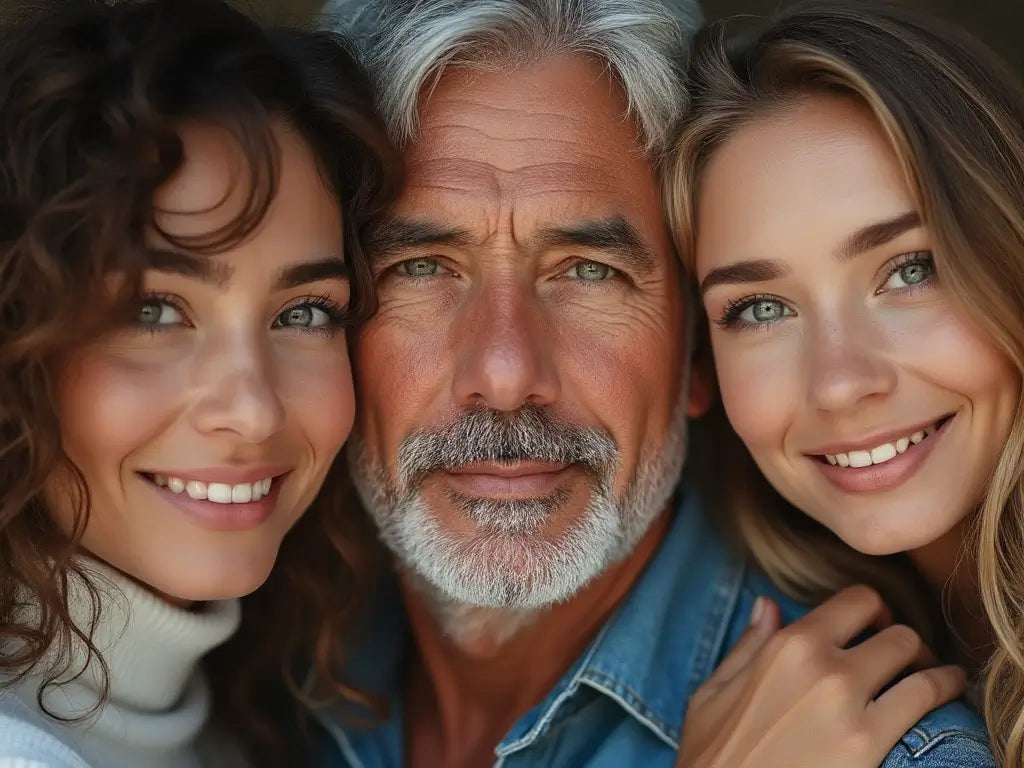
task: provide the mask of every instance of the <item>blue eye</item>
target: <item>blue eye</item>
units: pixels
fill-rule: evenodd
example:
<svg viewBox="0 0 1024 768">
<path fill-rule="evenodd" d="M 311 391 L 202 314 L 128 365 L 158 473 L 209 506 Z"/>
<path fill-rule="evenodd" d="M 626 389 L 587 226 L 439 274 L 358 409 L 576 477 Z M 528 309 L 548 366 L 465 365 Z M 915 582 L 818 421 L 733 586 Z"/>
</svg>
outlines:
<svg viewBox="0 0 1024 768">
<path fill-rule="evenodd" d="M 934 277 L 936 272 L 933 257 L 927 253 L 911 254 L 904 258 L 902 262 L 894 266 L 881 290 L 899 290 L 918 287 L 924 285 Z"/>
<path fill-rule="evenodd" d="M 751 324 L 763 324 L 777 321 L 786 315 L 789 310 L 781 301 L 773 299 L 763 299 L 753 301 L 739 313 L 739 319 Z"/>
<path fill-rule="evenodd" d="M 730 302 L 716 323 L 722 327 L 739 329 L 752 328 L 766 328 L 785 318 L 796 314 L 790 306 L 780 299 L 770 295 L 750 296 Z"/>
</svg>

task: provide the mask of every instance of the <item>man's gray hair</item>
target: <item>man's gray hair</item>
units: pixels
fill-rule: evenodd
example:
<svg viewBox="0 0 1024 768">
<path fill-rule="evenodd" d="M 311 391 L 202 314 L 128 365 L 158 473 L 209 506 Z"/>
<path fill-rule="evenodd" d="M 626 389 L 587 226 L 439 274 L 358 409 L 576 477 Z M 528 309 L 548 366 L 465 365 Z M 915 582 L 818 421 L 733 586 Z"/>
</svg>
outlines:
<svg viewBox="0 0 1024 768">
<path fill-rule="evenodd" d="M 324 9 L 328 24 L 352 36 L 378 90 L 379 105 L 395 141 L 402 147 L 417 136 L 419 96 L 435 82 L 449 64 L 489 70 L 522 65 L 564 55 L 590 56 L 602 62 L 624 90 L 629 112 L 642 130 L 645 148 L 655 155 L 663 151 L 688 102 L 683 76 L 690 35 L 702 20 L 697 0 L 328 0 Z"/>
</svg>

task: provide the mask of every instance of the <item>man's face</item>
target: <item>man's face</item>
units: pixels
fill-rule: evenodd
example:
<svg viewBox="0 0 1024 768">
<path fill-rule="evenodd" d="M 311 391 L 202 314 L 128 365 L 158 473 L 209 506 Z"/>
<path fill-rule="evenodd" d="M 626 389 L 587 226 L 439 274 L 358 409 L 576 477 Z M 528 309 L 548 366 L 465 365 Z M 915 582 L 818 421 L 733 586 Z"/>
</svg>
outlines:
<svg viewBox="0 0 1024 768">
<path fill-rule="evenodd" d="M 421 108 L 421 137 L 407 152 L 408 181 L 392 215 L 378 230 L 372 252 L 381 304 L 379 313 L 359 334 L 354 348 L 360 414 L 349 460 L 360 492 L 401 566 L 441 601 L 510 608 L 536 608 L 566 599 L 630 550 L 667 503 L 683 464 L 688 400 L 684 377 L 687 356 L 682 279 L 663 221 L 655 171 L 640 148 L 623 96 L 597 63 L 581 58 L 564 58 L 509 72 L 447 71 Z"/>
</svg>

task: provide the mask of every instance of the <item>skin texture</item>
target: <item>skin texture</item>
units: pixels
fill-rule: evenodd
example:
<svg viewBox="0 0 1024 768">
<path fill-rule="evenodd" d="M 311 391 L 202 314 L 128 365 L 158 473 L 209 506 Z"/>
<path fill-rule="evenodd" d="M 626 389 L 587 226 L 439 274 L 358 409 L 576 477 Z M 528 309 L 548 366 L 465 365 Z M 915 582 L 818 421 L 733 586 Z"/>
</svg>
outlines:
<svg viewBox="0 0 1024 768">
<path fill-rule="evenodd" d="M 852 235 L 865 227 L 917 211 L 893 150 L 865 107 L 838 98 L 814 97 L 787 111 L 762 117 L 739 129 L 713 156 L 703 176 L 698 216 L 697 278 L 705 283 L 704 304 L 711 322 L 713 347 L 723 399 L 731 422 L 767 478 L 787 499 L 859 550 L 873 555 L 918 550 L 922 564 L 936 580 L 946 580 L 952 571 L 965 519 L 977 503 L 1006 440 L 1019 386 L 1010 363 L 969 320 L 930 262 L 928 229 L 919 224 L 852 254 L 843 251 Z M 876 436 L 908 432 L 946 416 L 955 416 L 940 433 L 926 439 L 935 443 L 917 470 L 891 488 L 861 491 L 843 490 L 825 478 L 820 454 L 836 452 L 827 446 L 877 444 Z M 760 295 L 783 315 L 777 323 L 750 327 L 720 325 L 728 305 Z M 756 282 L 707 286 L 710 271 L 748 260 L 771 260 L 779 276 Z M 908 284 L 924 273 L 929 279 Z"/>
<path fill-rule="evenodd" d="M 499 72 L 447 71 L 422 107 L 422 136 L 407 152 L 408 180 L 393 217 L 461 231 L 460 236 L 375 253 L 381 311 L 359 334 L 354 351 L 360 404 L 357 429 L 359 450 L 393 477 L 400 443 L 418 430 L 435 428 L 476 407 L 510 414 L 528 404 L 546 409 L 568 423 L 604 430 L 614 441 L 622 457 L 611 488 L 621 494 L 646 456 L 662 450 L 683 396 L 685 303 L 680 272 L 661 213 L 658 185 L 651 165 L 639 149 L 635 125 L 625 118 L 625 99 L 595 62 L 570 57 Z M 665 516 L 661 514 L 632 553 L 566 602 L 550 607 L 537 621 L 520 622 L 511 638 L 506 630 L 514 618 L 507 612 L 451 606 L 462 623 L 477 622 L 491 630 L 475 633 L 472 641 L 453 643 L 439 625 L 439 608 L 406 578 L 406 599 L 420 657 L 412 669 L 407 700 L 407 756 L 413 765 L 477 765 L 493 763 L 493 749 L 511 724 L 546 693 L 624 594 L 664 533 Z M 635 232 L 647 264 L 606 248 L 542 242 L 544 230 L 621 217 Z M 587 475 L 570 466 L 555 481 L 568 495 L 537 536 L 557 546 L 585 509 L 594 489 Z M 447 535 L 470 539 L 479 534 L 473 521 L 448 501 L 453 479 L 438 471 L 424 482 L 422 494 L 435 524 Z M 706 403 L 706 386 L 696 381 L 683 411 L 700 412 Z"/>
<path fill-rule="evenodd" d="M 344 251 L 340 206 L 321 182 L 312 153 L 297 135 L 278 124 L 281 175 L 279 192 L 259 229 L 239 246 L 218 255 L 192 257 L 220 280 L 211 280 L 170 269 L 150 269 L 144 277 L 145 309 L 158 328 L 127 324 L 75 353 L 64 364 L 59 379 L 58 406 L 66 455 L 83 471 L 93 504 L 83 544 L 92 554 L 172 600 L 184 603 L 245 595 L 259 586 L 270 573 L 283 537 L 311 503 L 351 427 L 355 405 L 344 331 L 329 315 L 340 313 L 348 302 L 348 281 L 339 275 L 285 288 L 279 283 L 280 271 L 299 264 L 330 259 L 335 273 Z M 206 233 L 234 219 L 244 198 L 246 165 L 226 132 L 199 122 L 182 129 L 186 160 L 178 174 L 156 193 L 157 224 L 175 236 Z M 256 465 L 274 465 L 288 472 L 265 521 L 242 530 L 211 530 L 169 502 L 165 491 L 145 477 L 148 472 L 188 478 L 190 470 L 243 471 Z M 63 526 L 70 527 L 72 510 L 66 495 L 66 477 L 57 475 L 48 490 L 54 513 Z M 151 240 L 153 248 L 170 248 L 155 232 Z M 323 297 L 315 307 L 309 298 Z"/>
<path fill-rule="evenodd" d="M 936 590 L 946 589 L 944 604 L 962 645 L 961 657 L 970 662 L 988 640 L 969 565 L 959 568 L 966 527 L 1005 441 L 1016 402 L 1018 383 L 1010 363 L 970 322 L 933 267 L 928 229 L 903 216 L 917 210 L 897 158 L 868 110 L 854 101 L 817 95 L 741 126 L 712 156 L 702 177 L 698 212 L 697 263 L 723 399 L 731 422 L 770 482 L 794 505 L 835 532 L 851 546 L 869 554 L 907 552 Z M 913 629 L 893 622 L 879 595 L 863 586 L 845 590 L 794 624 L 781 629 L 778 607 L 762 597 L 755 606 L 750 630 L 690 702 L 678 764 L 687 768 L 816 765 L 868 768 L 878 765 L 907 730 L 930 710 L 962 692 L 966 676 L 959 667 L 939 666 Z M 823 465 L 819 454 L 882 443 L 948 415 L 956 417 L 917 446 L 931 448 L 909 471 L 857 490 L 829 480 Z M 854 235 L 867 226 L 903 218 L 903 226 L 892 226 L 852 247 Z M 956 742 L 938 745 L 929 760 L 955 759 Z M 919 670 L 891 685 L 909 667 Z M 759 261 L 756 270 L 738 264 Z"/>
</svg>

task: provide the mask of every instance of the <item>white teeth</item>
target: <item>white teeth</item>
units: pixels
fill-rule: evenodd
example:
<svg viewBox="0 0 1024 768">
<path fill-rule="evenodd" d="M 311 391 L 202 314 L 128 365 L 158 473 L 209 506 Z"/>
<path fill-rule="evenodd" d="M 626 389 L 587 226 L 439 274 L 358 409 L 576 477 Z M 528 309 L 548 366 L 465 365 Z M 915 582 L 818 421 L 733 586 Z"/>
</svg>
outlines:
<svg viewBox="0 0 1024 768">
<path fill-rule="evenodd" d="M 835 466 L 860 468 L 884 463 L 893 459 L 898 455 L 906 452 L 912 444 L 917 445 L 927 437 L 935 433 L 938 428 L 935 424 L 924 429 L 890 443 L 884 443 L 868 451 L 864 450 L 851 451 L 847 453 L 826 454 L 825 458 L 829 464 Z"/>
<path fill-rule="evenodd" d="M 199 481 L 188 481 L 186 484 L 186 491 L 191 498 L 195 500 L 206 500 L 208 497 L 208 489 L 207 484 Z"/>
<path fill-rule="evenodd" d="M 872 465 L 871 453 L 867 451 L 850 451 L 848 454 L 850 466 L 856 468 L 860 468 Z"/>
<path fill-rule="evenodd" d="M 207 497 L 209 501 L 222 504 L 228 504 L 232 502 L 232 486 L 222 483 L 210 483 L 208 487 Z"/>
<path fill-rule="evenodd" d="M 248 503 L 252 501 L 254 486 L 258 484 L 239 484 L 234 486 L 231 490 L 231 503 Z"/>
<path fill-rule="evenodd" d="M 267 478 L 250 483 L 233 484 L 219 483 L 206 483 L 199 481 L 187 481 L 180 478 L 154 474 L 153 478 L 156 485 L 165 486 L 173 493 L 180 494 L 186 491 L 191 498 L 197 500 L 208 500 L 215 503 L 225 504 L 236 503 L 248 503 L 258 501 L 265 497 L 269 492 L 273 478 Z"/>
<path fill-rule="evenodd" d="M 872 464 L 879 464 L 895 458 L 898 453 L 895 445 L 891 443 L 886 443 L 871 450 L 870 455 Z"/>
</svg>

